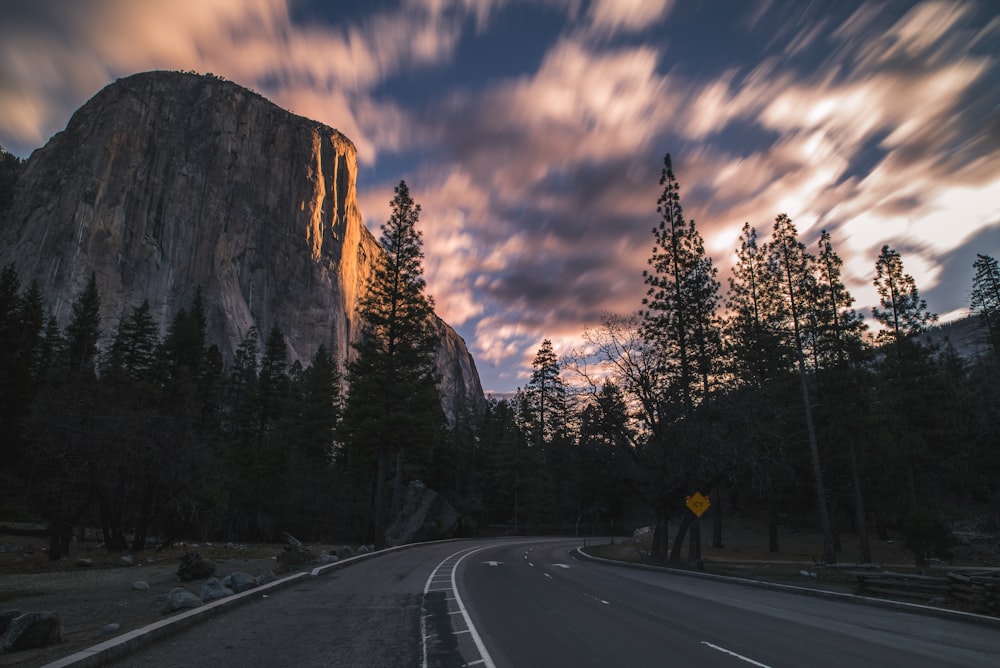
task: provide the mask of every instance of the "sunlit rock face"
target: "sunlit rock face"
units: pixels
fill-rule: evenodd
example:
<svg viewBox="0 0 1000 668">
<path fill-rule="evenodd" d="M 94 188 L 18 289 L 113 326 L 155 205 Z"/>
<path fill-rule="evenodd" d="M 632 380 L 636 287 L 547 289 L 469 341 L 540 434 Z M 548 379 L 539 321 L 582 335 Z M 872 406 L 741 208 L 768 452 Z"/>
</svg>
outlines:
<svg viewBox="0 0 1000 668">
<path fill-rule="evenodd" d="M 360 330 L 354 310 L 382 250 L 363 224 L 356 197 L 356 149 L 349 139 L 334 129 L 283 110 L 250 90 L 216 78 L 181 73 L 153 72 L 131 76 L 106 87 L 74 114 L 67 127 L 29 158 L 0 228 L 0 263 L 15 261 L 23 286 L 36 280 L 52 313 L 64 325 L 72 315 L 72 304 L 94 273 L 102 299 L 103 331 L 114 331 L 121 316 L 147 299 L 164 333 L 176 311 L 189 306 L 198 285 L 202 287 L 207 312 L 209 340 L 230 356 L 253 325 L 262 341 L 275 324 L 285 333 L 291 358 L 307 363 L 323 343 L 343 365 Z M 443 378 L 447 413 L 466 402 L 481 407 L 484 396 L 474 364 L 461 338 L 442 321 L 438 366 Z"/>
</svg>

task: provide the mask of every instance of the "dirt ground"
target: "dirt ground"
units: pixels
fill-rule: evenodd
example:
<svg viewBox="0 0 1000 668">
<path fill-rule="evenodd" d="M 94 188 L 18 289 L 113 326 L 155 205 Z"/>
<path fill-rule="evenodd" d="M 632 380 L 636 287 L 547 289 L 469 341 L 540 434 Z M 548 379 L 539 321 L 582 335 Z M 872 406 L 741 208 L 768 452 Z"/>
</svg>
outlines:
<svg viewBox="0 0 1000 668">
<path fill-rule="evenodd" d="M 0 535 L 0 610 L 55 611 L 62 616 L 65 642 L 47 648 L 0 655 L 0 666 L 39 667 L 115 636 L 163 619 L 164 595 L 181 585 L 196 593 L 202 582 L 181 582 L 176 574 L 180 556 L 190 549 L 217 562 L 216 576 L 220 578 L 238 570 L 255 577 L 270 571 L 283 572 L 277 557 L 284 550 L 282 545 L 227 546 L 208 544 L 178 545 L 163 551 L 150 550 L 132 555 L 135 562 L 131 567 L 120 564 L 121 555 L 108 554 L 93 541 L 74 543 L 70 557 L 54 563 L 47 559 L 45 539 Z M 843 566 L 831 569 L 821 566 L 822 542 L 817 533 L 782 531 L 780 553 L 768 553 L 767 535 L 758 522 L 732 518 L 724 525 L 724 548 L 711 548 L 711 523 L 704 521 L 702 536 L 704 571 L 839 591 L 853 591 L 852 563 L 859 559 L 857 536 L 845 533 L 838 559 Z M 932 571 L 940 573 L 962 569 L 979 570 L 1000 569 L 1000 539 L 994 538 L 955 548 L 953 561 L 935 564 Z M 871 539 L 874 560 L 888 570 L 913 572 L 913 555 L 897 541 L 884 542 Z M 615 539 L 614 545 L 598 549 L 607 557 L 642 561 L 649 543 L 629 537 Z M 120 624 L 120 630 L 101 638 L 97 633 L 108 624 Z M 317 555 L 337 549 L 331 545 L 307 545 Z M 132 583 L 142 580 L 151 585 L 147 591 L 133 590 Z M 94 564 L 88 567 L 75 565 L 81 559 L 91 559 Z M 696 568 L 685 560 L 681 567 Z M 813 573 L 816 577 L 804 576 L 801 572 Z"/>
<path fill-rule="evenodd" d="M 220 579 L 239 570 L 255 577 L 271 571 L 280 576 L 294 570 L 285 569 L 276 557 L 285 550 L 282 545 L 225 546 L 210 544 L 177 545 L 163 551 L 149 550 L 133 554 L 134 565 L 125 566 L 120 563 L 121 554 L 110 554 L 92 542 L 74 543 L 70 556 L 54 563 L 47 558 L 45 539 L 0 535 L 0 610 L 53 611 L 60 614 L 63 624 L 64 642 L 42 649 L 0 654 L 0 666 L 18 666 L 26 668 L 43 665 L 113 637 L 168 617 L 164 612 L 165 595 L 178 586 L 196 593 L 204 581 L 182 582 L 177 575 L 181 555 L 190 549 L 216 562 L 215 576 Z M 314 554 L 337 550 L 335 546 L 307 545 Z M 110 624 L 120 624 L 120 629 L 106 636 L 99 636 L 99 630 Z M 131 585 L 138 581 L 149 583 L 149 590 L 134 590 Z M 76 566 L 80 559 L 92 559 L 92 566 Z M 312 563 L 299 568 L 310 568 Z"/>
</svg>

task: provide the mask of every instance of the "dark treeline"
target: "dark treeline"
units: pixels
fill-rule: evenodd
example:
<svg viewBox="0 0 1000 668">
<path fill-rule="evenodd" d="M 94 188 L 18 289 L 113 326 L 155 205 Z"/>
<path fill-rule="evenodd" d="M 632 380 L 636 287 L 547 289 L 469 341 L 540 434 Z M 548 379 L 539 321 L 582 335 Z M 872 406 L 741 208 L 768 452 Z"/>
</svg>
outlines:
<svg viewBox="0 0 1000 668">
<path fill-rule="evenodd" d="M 307 363 L 290 362 L 282 331 L 248 332 L 230 361 L 206 341 L 205 309 L 200 293 L 163 328 L 143 303 L 114 323 L 100 322 L 100 297 L 94 281 L 77 297 L 65 328 L 48 318 L 37 285 L 22 285 L 13 264 L 0 274 L 0 508 L 5 518 L 43 521 L 50 527 L 52 558 L 66 554 L 75 528 L 98 526 L 108 550 L 143 549 L 151 539 L 276 540 L 283 531 L 304 539 L 384 543 L 384 531 L 398 511 L 406 482 L 420 478 L 460 510 L 465 533 L 618 533 L 653 524 L 655 559 L 699 556 L 701 524 L 684 507 L 685 497 L 699 490 L 713 501 L 706 519 L 714 545 L 724 544 L 724 514 L 741 509 L 766 516 L 771 550 L 779 551 L 782 524 L 818 530 L 824 537 L 815 558 L 836 562 L 842 532 L 903 537 L 920 562 L 948 551 L 951 519 L 995 512 L 1000 465 L 1000 268 L 995 258 L 978 256 L 970 303 L 981 327 L 983 346 L 975 360 L 960 356 L 952 347 L 925 345 L 921 336 L 934 320 L 898 253 L 887 245 L 873 262 L 878 333 L 869 332 L 841 278 L 842 263 L 825 231 L 810 251 L 787 216 L 778 215 L 766 243 L 745 224 L 725 293 L 694 222 L 685 219 L 669 156 L 664 161 L 654 246 L 644 278 L 648 294 L 634 315 L 609 315 L 585 333 L 582 350 L 560 361 L 547 339 L 537 352 L 529 381 L 512 399 L 490 400 L 484 413 L 444 417 L 433 363 L 432 300 L 424 294 L 418 206 L 400 182 L 380 242 L 387 252 L 360 307 L 365 330 L 344 373 L 324 347 Z M 865 539 L 847 560 L 871 561 Z"/>
</svg>

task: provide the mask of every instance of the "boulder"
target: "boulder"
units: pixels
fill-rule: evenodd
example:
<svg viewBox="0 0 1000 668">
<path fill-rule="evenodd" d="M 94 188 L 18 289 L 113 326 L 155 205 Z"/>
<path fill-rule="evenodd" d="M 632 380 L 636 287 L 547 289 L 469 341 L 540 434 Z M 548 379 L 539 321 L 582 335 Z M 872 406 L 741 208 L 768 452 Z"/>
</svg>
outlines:
<svg viewBox="0 0 1000 668">
<path fill-rule="evenodd" d="M 215 577 L 211 577 L 204 583 L 198 593 L 198 597 L 206 603 L 233 595 L 235 593 L 233 589 L 225 586 Z"/>
<path fill-rule="evenodd" d="M 179 587 L 174 589 L 166 596 L 164 612 L 162 613 L 167 614 L 182 609 L 199 607 L 205 604 L 200 597 L 184 588 Z"/>
<path fill-rule="evenodd" d="M 23 613 L 17 609 L 9 609 L 7 610 L 0 611 L 0 635 L 5 633 L 11 622 Z"/>
<path fill-rule="evenodd" d="M 0 639 L 0 650 L 10 652 L 43 647 L 62 641 L 63 637 L 63 628 L 61 618 L 57 612 L 30 612 L 20 615 L 12 620 Z"/>
<path fill-rule="evenodd" d="M 302 545 L 296 546 L 290 545 L 286 545 L 284 551 L 278 555 L 277 560 L 287 570 L 311 562 L 317 557 L 311 550 Z"/>
<path fill-rule="evenodd" d="M 258 582 L 251 576 L 247 573 L 236 571 L 225 577 L 222 581 L 222 585 L 232 590 L 237 593 L 243 592 L 258 586 Z"/>
<path fill-rule="evenodd" d="M 278 578 L 273 571 L 268 571 L 268 572 L 254 578 L 254 580 L 257 586 L 265 585 L 271 582 L 278 580 Z"/>
<path fill-rule="evenodd" d="M 120 565 L 128 567 L 133 566 L 135 562 L 134 557 L 130 555 L 122 555 L 119 560 Z"/>
<path fill-rule="evenodd" d="M 202 557 L 196 552 L 189 551 L 180 557 L 181 564 L 176 574 L 184 581 L 201 580 L 212 576 L 215 572 L 216 566 L 212 560 Z"/>
<path fill-rule="evenodd" d="M 353 556 L 353 552 L 351 548 L 347 545 L 343 545 L 337 548 L 336 554 L 340 559 L 344 559 L 349 558 Z"/>
<path fill-rule="evenodd" d="M 79 567 L 91 567 L 93 564 L 93 560 L 86 558 L 82 558 L 77 561 L 76 564 Z"/>
<path fill-rule="evenodd" d="M 441 495 L 426 486 L 421 480 L 411 481 L 406 490 L 401 510 L 390 526 L 385 535 L 387 546 L 400 545 L 409 543 L 448 538 L 453 535 L 459 524 L 460 515 Z"/>
<path fill-rule="evenodd" d="M 118 623 L 109 623 L 98 630 L 95 634 L 95 638 L 100 638 L 115 634 L 121 629 L 121 625 Z"/>
<path fill-rule="evenodd" d="M 139 591 L 145 591 L 149 590 L 150 586 L 147 582 L 143 581 L 137 581 L 132 584 L 132 590 Z"/>
</svg>

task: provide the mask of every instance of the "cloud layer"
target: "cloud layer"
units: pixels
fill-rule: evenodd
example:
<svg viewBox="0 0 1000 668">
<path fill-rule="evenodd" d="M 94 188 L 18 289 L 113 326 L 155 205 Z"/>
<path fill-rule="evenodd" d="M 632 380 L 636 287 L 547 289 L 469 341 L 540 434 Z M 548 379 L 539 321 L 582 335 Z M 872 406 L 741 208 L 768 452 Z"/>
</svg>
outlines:
<svg viewBox="0 0 1000 668">
<path fill-rule="evenodd" d="M 725 8 L 666 1 L 580 0 L 407 0 L 397 3 L 306 3 L 283 0 L 93 0 L 70 3 L 38 0 L 5 12 L 0 37 L 0 143 L 24 156 L 61 128 L 75 108 L 115 77 L 149 69 L 208 70 L 258 90 L 284 107 L 339 128 L 360 148 L 362 210 L 374 231 L 386 217 L 394 183 L 404 177 L 422 206 L 428 282 L 442 316 L 467 337 L 489 390 L 506 391 L 518 386 L 543 336 L 566 349 L 605 311 L 627 313 L 638 307 L 644 290 L 640 276 L 651 247 L 662 154 L 672 152 L 687 217 L 695 218 L 721 271 L 729 270 L 738 229 L 748 219 L 764 235 L 777 212 L 789 213 L 807 243 L 830 229 L 861 307 L 875 301 L 870 279 L 878 249 L 886 242 L 897 248 L 934 309 L 947 314 L 964 307 L 968 283 L 953 278 L 970 252 L 1000 253 L 1000 115 L 995 96 L 1000 84 L 1000 16 L 991 1 L 838 4 L 832 8 L 735 3 Z"/>
</svg>

